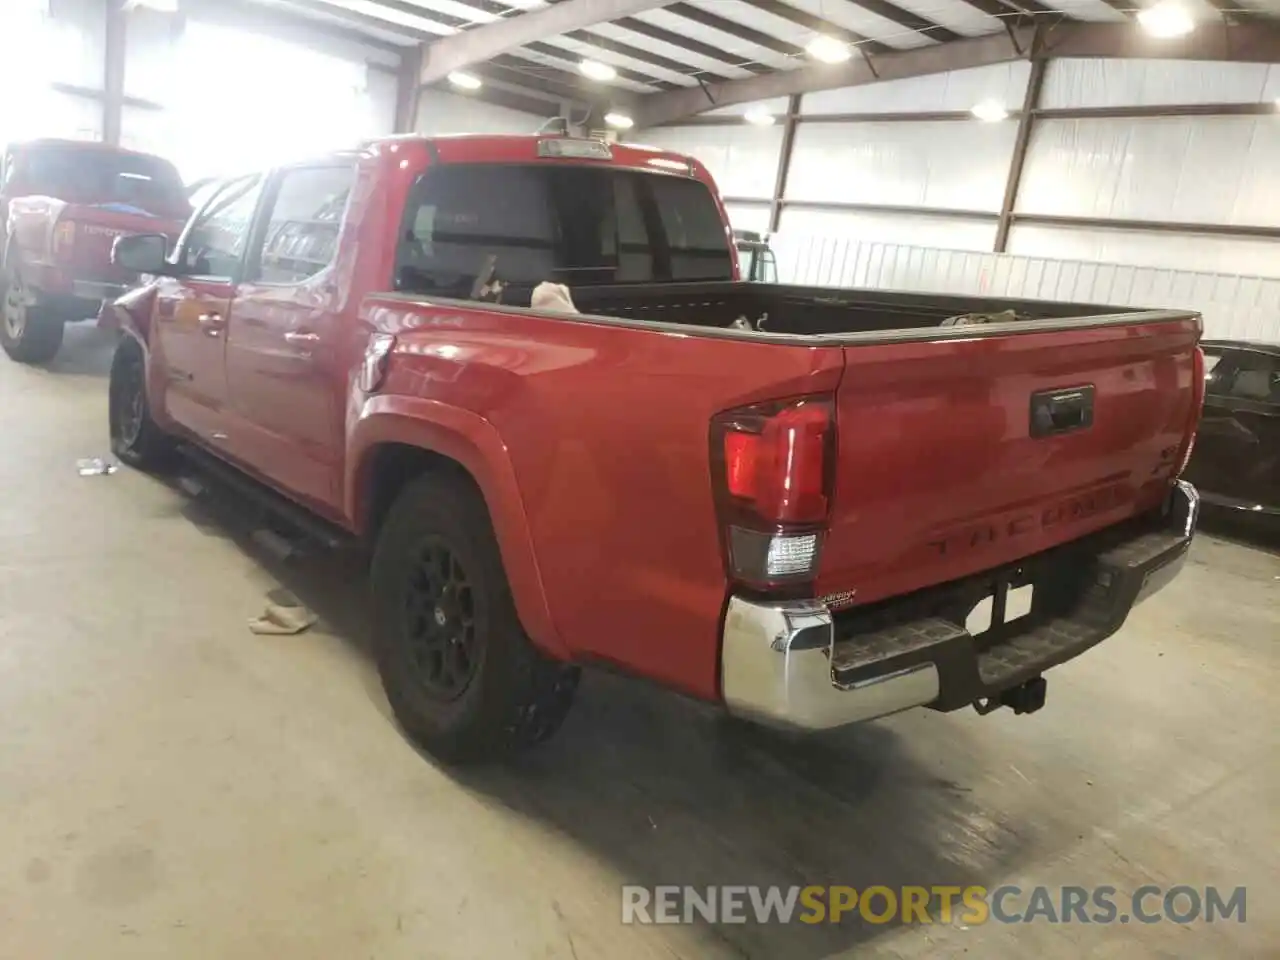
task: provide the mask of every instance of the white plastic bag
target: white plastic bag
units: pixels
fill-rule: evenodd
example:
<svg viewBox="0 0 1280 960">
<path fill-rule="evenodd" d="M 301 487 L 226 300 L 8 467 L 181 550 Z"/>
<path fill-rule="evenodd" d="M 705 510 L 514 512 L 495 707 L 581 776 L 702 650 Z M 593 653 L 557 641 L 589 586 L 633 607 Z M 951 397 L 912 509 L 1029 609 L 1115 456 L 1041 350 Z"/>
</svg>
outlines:
<svg viewBox="0 0 1280 960">
<path fill-rule="evenodd" d="M 531 308 L 556 312 L 575 313 L 580 313 L 573 302 L 569 289 L 566 285 L 553 283 L 544 281 L 538 284 L 533 291 L 531 297 Z"/>
</svg>

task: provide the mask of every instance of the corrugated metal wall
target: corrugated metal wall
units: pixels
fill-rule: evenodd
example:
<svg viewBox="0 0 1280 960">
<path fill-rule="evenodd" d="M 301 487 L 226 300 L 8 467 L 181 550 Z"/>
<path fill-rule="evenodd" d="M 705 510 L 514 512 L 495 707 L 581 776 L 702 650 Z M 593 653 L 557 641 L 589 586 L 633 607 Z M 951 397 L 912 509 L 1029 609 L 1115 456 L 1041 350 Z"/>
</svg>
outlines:
<svg viewBox="0 0 1280 960">
<path fill-rule="evenodd" d="M 1280 241 L 1265 238 L 1069 222 L 1073 218 L 1233 227 L 1280 228 L 1280 119 L 1270 112 L 1230 116 L 1230 105 L 1273 105 L 1280 96 L 1280 65 L 1149 60 L 1066 59 L 1049 62 L 1039 102 L 1044 111 L 1225 104 L 1220 116 L 1039 116 L 1033 125 L 1005 255 L 992 254 L 1018 123 L 936 118 L 938 114 L 961 115 L 982 100 L 1020 109 L 1031 73 L 1028 63 L 1014 63 L 805 94 L 775 239 L 783 272 L 802 282 L 833 282 L 1109 301 L 1117 304 L 1187 306 L 1203 310 L 1212 333 L 1280 341 Z M 780 157 L 781 124 L 762 128 L 740 125 L 678 126 L 645 131 L 638 138 L 703 158 L 721 186 L 735 227 L 765 231 Z M 1063 218 L 1054 222 L 1020 222 L 1017 216 Z M 750 105 L 711 112 L 742 114 Z M 776 102 L 764 105 L 776 113 L 786 108 Z"/>
<path fill-rule="evenodd" d="M 874 241 L 806 236 L 794 233 L 777 235 L 773 242 L 778 261 L 780 281 L 793 283 L 909 290 L 913 291 L 1051 299 L 1122 306 L 1191 308 L 1204 314 L 1206 337 L 1251 339 L 1280 342 L 1280 279 L 957 250 L 942 249 Z"/>
<path fill-rule="evenodd" d="M 368 136 L 389 133 L 394 129 L 396 94 L 393 53 L 305 29 L 265 29 L 237 8 L 214 0 L 183 0 L 181 20 L 145 7 L 129 12 L 125 77 L 126 94 L 155 106 L 125 105 L 122 118 L 122 144 L 128 147 L 158 152 L 174 161 L 188 180 L 267 165 L 342 147 Z M 235 115 L 236 135 L 221 138 L 212 150 L 207 135 L 209 116 Z M 233 50 L 236 69 L 223 72 L 214 84 L 204 70 L 189 66 L 224 61 Z"/>
</svg>

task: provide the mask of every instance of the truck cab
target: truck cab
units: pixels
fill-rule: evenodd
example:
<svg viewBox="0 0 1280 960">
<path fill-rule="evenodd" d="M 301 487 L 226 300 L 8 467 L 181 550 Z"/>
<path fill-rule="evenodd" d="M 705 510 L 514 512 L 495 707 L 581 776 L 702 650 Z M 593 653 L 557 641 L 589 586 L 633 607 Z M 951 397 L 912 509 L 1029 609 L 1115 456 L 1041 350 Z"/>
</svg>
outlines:
<svg viewBox="0 0 1280 960">
<path fill-rule="evenodd" d="M 93 142 L 45 139 L 8 146 L 0 166 L 0 293 L 0 344 L 14 361 L 40 364 L 53 358 L 61 345 L 64 323 L 97 317 L 102 302 L 117 298 L 137 277 L 111 264 L 111 247 L 118 236 L 148 231 L 175 237 L 191 211 L 178 171 L 168 160 L 148 154 L 124 150 Z"/>
</svg>

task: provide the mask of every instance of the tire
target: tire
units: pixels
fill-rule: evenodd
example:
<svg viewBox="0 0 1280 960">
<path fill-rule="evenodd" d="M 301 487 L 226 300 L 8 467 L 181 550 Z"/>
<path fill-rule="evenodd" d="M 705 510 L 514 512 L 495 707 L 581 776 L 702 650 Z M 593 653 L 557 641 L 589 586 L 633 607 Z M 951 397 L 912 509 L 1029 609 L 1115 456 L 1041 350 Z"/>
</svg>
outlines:
<svg viewBox="0 0 1280 960">
<path fill-rule="evenodd" d="M 579 668 L 548 659 L 533 646 L 519 622 L 485 503 L 468 477 L 432 472 L 411 481 L 396 499 L 382 525 L 371 566 L 376 658 L 383 686 L 396 717 L 410 738 L 441 761 L 458 764 L 499 759 L 545 740 L 557 731 L 570 708 L 579 677 Z"/>
<path fill-rule="evenodd" d="M 118 459 L 140 469 L 160 469 L 172 462 L 174 451 L 173 440 L 159 429 L 152 418 L 146 387 L 146 362 L 142 347 L 134 338 L 126 336 L 117 345 L 111 366 L 108 400 L 109 432 L 112 452 Z"/>
<path fill-rule="evenodd" d="M 61 348 L 64 331 L 63 320 L 40 305 L 33 294 L 26 288 L 15 256 L 11 255 L 4 272 L 0 302 L 0 344 L 11 359 L 24 364 L 42 364 L 51 361 Z"/>
</svg>

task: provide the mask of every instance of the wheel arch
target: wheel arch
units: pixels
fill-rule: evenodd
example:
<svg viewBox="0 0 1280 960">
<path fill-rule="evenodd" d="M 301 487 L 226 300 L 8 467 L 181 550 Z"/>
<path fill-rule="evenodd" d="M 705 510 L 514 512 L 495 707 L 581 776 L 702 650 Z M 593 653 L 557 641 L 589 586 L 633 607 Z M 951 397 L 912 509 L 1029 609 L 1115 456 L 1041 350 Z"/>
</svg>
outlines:
<svg viewBox="0 0 1280 960">
<path fill-rule="evenodd" d="M 478 415 L 415 398 L 373 398 L 358 419 L 349 437 L 344 510 L 354 530 L 371 545 L 394 499 L 408 482 L 428 471 L 447 471 L 473 484 L 485 504 L 521 624 L 536 646 L 557 659 L 570 660 L 569 651 L 554 628 L 528 522 L 512 466 L 494 427 Z"/>
</svg>

